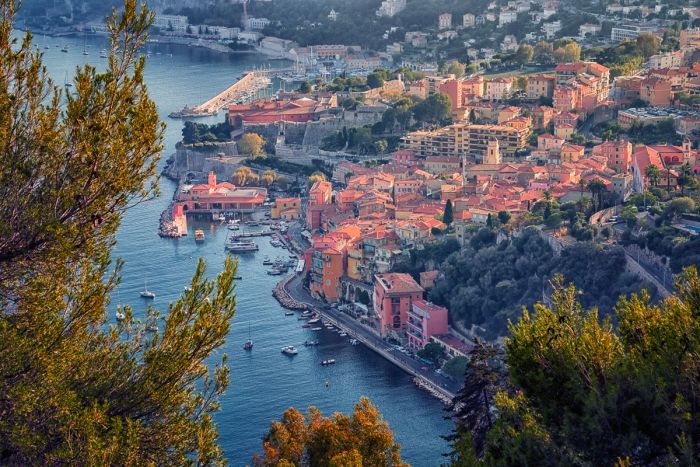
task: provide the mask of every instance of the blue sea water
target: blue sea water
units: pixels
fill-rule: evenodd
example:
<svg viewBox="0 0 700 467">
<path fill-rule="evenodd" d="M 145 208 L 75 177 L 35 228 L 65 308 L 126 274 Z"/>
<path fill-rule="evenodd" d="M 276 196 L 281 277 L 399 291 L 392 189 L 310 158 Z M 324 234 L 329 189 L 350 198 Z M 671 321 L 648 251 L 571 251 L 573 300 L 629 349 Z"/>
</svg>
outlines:
<svg viewBox="0 0 700 467">
<path fill-rule="evenodd" d="M 231 370 L 231 384 L 221 401 L 222 407 L 215 417 L 220 433 L 220 441 L 231 466 L 248 465 L 253 454 L 260 451 L 261 441 L 272 420 L 279 419 L 285 409 L 291 406 L 303 409 L 313 404 L 327 414 L 337 411 L 349 412 L 362 395 L 368 396 L 388 420 L 402 448 L 403 458 L 415 466 L 436 466 L 441 464 L 448 445 L 440 436 L 450 432 L 451 423 L 445 420 L 441 404 L 414 386 L 406 374 L 362 346 L 350 346 L 347 340 L 330 331 L 314 332 L 301 327 L 295 316 L 288 317 L 270 294 L 279 277 L 268 276 L 261 263 L 264 256 L 276 257 L 288 252 L 273 248 L 265 238 L 258 240 L 260 252 L 240 257 L 239 273 L 244 278 L 237 282 L 237 308 L 230 333 L 221 351 L 228 354 Z M 208 262 L 208 275 L 213 277 L 221 270 L 224 258 L 223 243 L 227 233 L 224 227 L 212 223 L 190 224 L 189 229 L 204 228 L 206 235 L 204 244 L 196 244 L 192 236 L 177 240 L 160 239 L 157 235 L 159 216 L 172 197 L 175 184 L 163 178 L 160 197 L 140 205 L 128 212 L 119 231 L 114 256 L 124 260 L 121 285 L 113 303 L 132 304 L 137 317 L 143 316 L 147 303 L 138 296 L 145 282 L 158 295 L 153 304 L 163 313 L 189 283 L 199 256 Z M 188 104 L 202 102 L 228 86 L 249 67 L 265 64 L 273 66 L 281 64 L 256 55 L 224 55 L 204 49 L 165 44 L 150 44 L 146 70 L 148 89 L 167 125 L 162 166 L 180 138 L 182 122 L 168 119 L 167 114 Z M 88 62 L 102 69 L 105 62 L 98 54 L 106 45 L 104 38 L 55 38 L 36 35 L 35 41 L 44 53 L 44 60 L 54 80 L 60 84 L 69 81 L 77 66 Z M 280 347 L 293 344 L 299 348 L 299 354 L 292 358 L 281 355 Z M 252 352 L 245 352 L 241 346 L 248 337 L 249 330 L 255 345 Z M 302 345 L 306 339 L 319 339 L 322 345 L 307 348 Z M 323 367 L 318 363 L 325 358 L 336 358 L 337 365 Z M 209 123 L 219 121 L 221 116 L 203 120 Z M 59 51 L 65 44 L 69 53 Z M 82 55 L 84 44 L 89 55 Z"/>
</svg>

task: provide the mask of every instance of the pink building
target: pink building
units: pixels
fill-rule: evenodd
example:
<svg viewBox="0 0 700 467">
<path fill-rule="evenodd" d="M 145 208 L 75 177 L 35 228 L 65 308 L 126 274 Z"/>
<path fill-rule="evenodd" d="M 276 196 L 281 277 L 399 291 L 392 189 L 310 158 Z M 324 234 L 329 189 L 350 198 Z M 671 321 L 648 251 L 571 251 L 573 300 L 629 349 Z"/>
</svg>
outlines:
<svg viewBox="0 0 700 467">
<path fill-rule="evenodd" d="M 418 350 L 424 348 L 429 343 L 432 336 L 448 333 L 448 309 L 422 300 L 414 300 L 408 314 L 407 328 L 408 346 L 413 349 Z"/>
<path fill-rule="evenodd" d="M 375 274 L 373 303 L 374 309 L 378 316 L 380 323 L 380 335 L 385 336 L 393 335 L 398 337 L 405 332 L 409 313 L 414 301 L 422 300 L 424 289 L 408 274 L 402 273 Z"/>
<path fill-rule="evenodd" d="M 330 182 L 324 181 L 320 181 L 314 183 L 309 192 L 309 205 L 324 205 L 331 204 L 332 194 L 332 186 Z"/>
<path fill-rule="evenodd" d="M 217 182 L 217 178 L 214 172 L 209 172 L 207 184 L 183 185 L 177 195 L 177 203 L 182 206 L 183 212 L 205 212 L 237 210 L 246 212 L 251 211 L 261 206 L 267 197 L 267 190 L 261 187 L 239 188 L 228 182 Z"/>
</svg>

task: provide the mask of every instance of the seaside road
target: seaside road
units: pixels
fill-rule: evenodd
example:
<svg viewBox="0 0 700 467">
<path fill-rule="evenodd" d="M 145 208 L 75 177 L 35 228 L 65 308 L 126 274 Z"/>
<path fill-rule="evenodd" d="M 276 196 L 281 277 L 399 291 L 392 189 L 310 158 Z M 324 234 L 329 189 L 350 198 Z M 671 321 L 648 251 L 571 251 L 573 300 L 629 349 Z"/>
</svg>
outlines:
<svg viewBox="0 0 700 467">
<path fill-rule="evenodd" d="M 401 352 L 382 339 L 377 333 L 345 313 L 329 308 L 322 302 L 313 298 L 303 286 L 301 276 L 296 276 L 286 284 L 285 291 L 296 300 L 307 304 L 324 317 L 331 319 L 339 324 L 353 336 L 388 360 L 400 367 L 409 373 L 422 378 L 439 389 L 443 395 L 451 399 L 461 386 L 462 381 L 454 381 L 437 373 L 422 363 Z"/>
</svg>

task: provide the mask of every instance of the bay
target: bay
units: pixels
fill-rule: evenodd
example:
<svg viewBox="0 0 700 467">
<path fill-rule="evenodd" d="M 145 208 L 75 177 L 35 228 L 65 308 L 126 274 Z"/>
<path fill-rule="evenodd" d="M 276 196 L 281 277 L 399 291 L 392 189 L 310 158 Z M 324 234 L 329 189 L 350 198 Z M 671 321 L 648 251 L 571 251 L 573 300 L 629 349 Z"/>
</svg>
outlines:
<svg viewBox="0 0 700 467">
<path fill-rule="evenodd" d="M 262 439 L 272 420 L 279 419 L 286 408 L 293 406 L 303 409 L 313 404 L 328 415 L 335 411 L 349 412 L 362 395 L 368 396 L 389 422 L 402 448 L 403 458 L 415 466 L 439 466 L 448 447 L 440 436 L 449 433 L 452 424 L 443 419 L 444 412 L 440 403 L 415 387 L 406 374 L 362 346 L 350 346 L 347 339 L 327 330 L 316 332 L 302 329 L 295 316 L 284 316 L 284 311 L 270 294 L 279 277 L 268 276 L 261 263 L 264 256 L 276 257 L 288 252 L 271 247 L 267 239 L 258 239 L 260 252 L 240 257 L 239 273 L 243 279 L 237 282 L 237 308 L 230 333 L 220 353 L 228 353 L 231 370 L 231 384 L 221 401 L 222 408 L 215 418 L 220 434 L 220 441 L 231 466 L 248 465 L 254 453 L 261 451 Z M 223 246 L 227 231 L 224 226 L 210 223 L 190 223 L 189 229 L 204 228 L 206 235 L 204 244 L 196 244 L 192 236 L 177 240 L 160 239 L 157 235 L 159 216 L 172 197 L 176 184 L 162 178 L 160 197 L 137 206 L 128 212 L 118 233 L 114 257 L 125 260 L 121 284 L 111 307 L 112 317 L 116 303 L 131 304 L 137 317 L 143 317 L 148 303 L 138 296 L 145 282 L 158 295 L 153 304 L 163 313 L 189 283 L 199 256 L 208 262 L 208 276 L 213 277 L 221 270 L 225 256 Z M 150 94 L 158 106 L 160 116 L 167 124 L 164 153 L 160 163 L 161 168 L 181 137 L 182 121 L 167 119 L 168 113 L 204 101 L 234 82 L 246 69 L 260 65 L 278 66 L 284 63 L 256 55 L 224 55 L 207 49 L 160 43 L 149 45 L 145 78 Z M 59 84 L 69 81 L 77 67 L 89 62 L 101 70 L 106 60 L 98 56 L 107 43 L 102 37 L 50 37 L 37 35 L 34 40 L 44 54 L 44 61 L 53 79 Z M 294 359 L 281 355 L 280 348 L 285 345 L 296 345 L 300 352 Z M 252 352 L 245 352 L 241 346 L 248 337 L 249 329 L 255 344 Z M 322 345 L 307 348 L 302 345 L 306 339 L 319 339 Z M 335 358 L 337 365 L 321 367 L 320 360 Z M 208 123 L 221 121 L 223 116 L 199 120 Z M 62 46 L 68 47 L 68 53 L 60 52 Z"/>
</svg>

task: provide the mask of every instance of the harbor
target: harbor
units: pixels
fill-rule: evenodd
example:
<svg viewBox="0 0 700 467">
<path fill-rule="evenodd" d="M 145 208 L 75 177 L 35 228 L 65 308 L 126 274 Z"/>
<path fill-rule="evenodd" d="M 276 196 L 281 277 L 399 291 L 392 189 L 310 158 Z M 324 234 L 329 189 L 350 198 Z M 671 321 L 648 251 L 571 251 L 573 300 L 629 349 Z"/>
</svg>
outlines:
<svg viewBox="0 0 700 467">
<path fill-rule="evenodd" d="M 213 415 L 213 422 L 218 425 L 222 450 L 232 466 L 245 466 L 261 447 L 260 440 L 269 429 L 270 421 L 276 419 L 291 405 L 304 409 L 311 403 L 325 413 L 350 412 L 361 396 L 369 396 L 391 425 L 406 461 L 417 467 L 434 465 L 434 460 L 450 448 L 437 434 L 449 434 L 453 424 L 444 420 L 442 406 L 437 400 L 415 386 L 405 372 L 362 345 L 351 345 L 348 340 L 324 328 L 316 332 L 302 327 L 295 316 L 285 316 L 285 310 L 270 293 L 284 276 L 270 276 L 262 262 L 264 256 L 290 255 L 285 249 L 272 247 L 269 237 L 254 237 L 260 251 L 238 255 L 236 290 L 236 313 L 222 351 L 229 356 L 231 385 L 221 399 L 221 410 Z M 186 236 L 172 239 L 157 236 L 162 211 L 167 210 L 179 185 L 163 177 L 159 184 L 162 195 L 128 209 L 117 235 L 113 257 L 123 260 L 120 284 L 110 303 L 110 324 L 115 324 L 116 305 L 131 305 L 135 319 L 144 320 L 149 306 L 158 310 L 162 316 L 168 313 L 169 304 L 180 299 L 185 287 L 189 287 L 200 258 L 207 263 L 206 277 L 213 279 L 222 269 L 227 253 L 224 249 L 225 238 L 235 232 L 206 212 L 187 214 Z M 252 54 L 235 56 L 216 53 L 203 48 L 151 43 L 152 56 L 147 59 L 145 77 L 149 92 L 158 106 L 161 119 L 166 119 L 169 113 L 180 109 L 185 102 L 204 102 L 217 91 L 229 87 L 232 79 L 255 67 L 272 66 L 280 63 Z M 89 56 L 82 56 L 83 39 L 69 37 L 58 40 L 38 37 L 40 47 L 51 45 L 44 55 L 51 76 L 60 83 L 78 67 L 90 61 L 101 68 L 98 51 L 108 46 L 102 38 L 87 37 Z M 170 121 L 165 130 L 164 153 L 172 153 L 181 137 L 182 122 Z M 280 348 L 291 344 L 300 351 L 293 358 L 282 355 Z M 157 297 L 150 300 L 141 297 L 146 276 L 149 288 Z M 194 230 L 204 230 L 204 242 L 194 242 Z M 256 342 L 252 351 L 243 350 L 243 345 L 249 337 Z M 67 46 L 71 52 L 62 54 L 55 44 Z M 336 364 L 323 366 L 321 361 L 335 359 Z M 304 341 L 319 343 L 304 347 Z M 166 164 L 164 159 L 159 162 L 159 170 Z M 241 231 L 247 229 L 242 219 Z"/>
<path fill-rule="evenodd" d="M 233 104 L 240 104 L 253 100 L 259 96 L 260 92 L 268 88 L 272 83 L 267 73 L 255 71 L 247 71 L 240 79 L 220 93 L 203 103 L 191 108 L 186 105 L 182 110 L 169 113 L 169 118 L 195 118 L 213 116 L 218 114 L 219 110 Z"/>
</svg>

